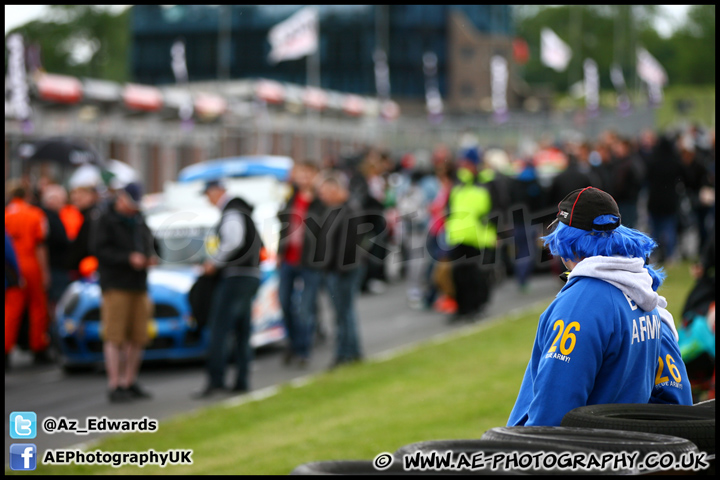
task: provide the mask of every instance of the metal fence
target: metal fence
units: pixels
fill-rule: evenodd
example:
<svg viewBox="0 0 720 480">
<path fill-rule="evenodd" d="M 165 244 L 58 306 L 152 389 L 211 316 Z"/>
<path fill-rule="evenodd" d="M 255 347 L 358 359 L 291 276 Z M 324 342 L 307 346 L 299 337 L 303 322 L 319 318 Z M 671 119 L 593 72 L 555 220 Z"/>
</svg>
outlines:
<svg viewBox="0 0 720 480">
<path fill-rule="evenodd" d="M 265 111 L 261 116 L 252 111 L 245 117 L 228 117 L 210 124 L 197 123 L 191 132 L 182 130 L 178 121 L 154 114 L 128 115 L 116 109 L 97 112 L 91 120 L 82 116 L 82 107 L 52 108 L 34 105 L 34 132 L 27 134 L 17 121 L 5 119 L 5 138 L 6 178 L 19 176 L 23 169 L 16 154 L 17 146 L 23 141 L 59 135 L 83 138 L 92 144 L 103 157 L 122 159 L 149 177 L 146 182 L 159 188 L 165 180 L 173 180 L 179 169 L 187 164 L 221 156 L 258 153 L 288 155 L 294 158 L 306 157 L 321 158 L 364 147 L 381 146 L 397 154 L 431 149 L 440 142 L 452 149 L 458 148 L 463 135 L 471 133 L 483 148 L 498 147 L 513 151 L 523 142 L 545 140 L 554 141 L 582 137 L 593 141 L 603 130 L 612 129 L 627 136 L 636 136 L 642 129 L 655 127 L 655 110 L 641 109 L 624 118 L 612 112 L 601 112 L 592 119 L 582 112 L 525 113 L 513 112 L 505 123 L 497 124 L 490 115 L 447 116 L 440 124 L 431 124 L 426 117 L 402 116 L 393 123 L 369 117 L 351 119 L 328 115 L 291 114 L 284 111 Z"/>
<path fill-rule="evenodd" d="M 505 123 L 499 124 L 494 121 L 491 115 L 455 117 L 446 118 L 438 125 L 432 125 L 425 119 L 404 119 L 380 129 L 380 142 L 398 150 L 430 149 L 433 145 L 442 142 L 451 147 L 457 146 L 463 134 L 470 133 L 474 135 L 483 147 L 497 147 L 513 150 L 522 142 L 528 140 L 538 141 L 542 139 L 558 140 L 562 141 L 571 138 L 581 138 L 593 141 L 605 130 L 613 130 L 619 134 L 632 137 L 636 136 L 645 128 L 655 129 L 656 111 L 650 108 L 643 108 L 623 117 L 613 112 L 600 112 L 594 117 L 590 117 L 584 112 L 558 112 L 533 114 L 524 112 L 512 113 Z"/>
</svg>

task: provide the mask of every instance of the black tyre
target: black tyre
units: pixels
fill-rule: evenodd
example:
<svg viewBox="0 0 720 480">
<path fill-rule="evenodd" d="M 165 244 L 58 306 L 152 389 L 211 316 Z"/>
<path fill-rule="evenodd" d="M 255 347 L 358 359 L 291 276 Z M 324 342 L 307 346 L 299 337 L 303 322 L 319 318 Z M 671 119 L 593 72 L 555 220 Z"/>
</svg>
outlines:
<svg viewBox="0 0 720 480">
<path fill-rule="evenodd" d="M 586 455 L 590 453 L 602 454 L 600 451 L 578 446 L 557 445 L 553 440 L 537 440 L 533 442 L 510 440 L 497 440 L 481 438 L 481 439 L 441 440 L 419 442 L 407 445 L 397 450 L 394 455 L 396 464 L 402 464 L 404 456 L 420 452 L 427 454 L 434 451 L 441 455 L 448 451 L 452 451 L 454 462 L 463 453 L 470 457 L 477 453 L 482 452 L 487 467 L 478 471 L 466 470 L 467 473 L 484 474 L 557 474 L 578 475 L 578 470 L 563 470 L 560 465 L 544 466 L 526 468 L 522 461 L 519 461 L 521 457 L 527 459 L 532 455 L 542 452 L 559 454 L 568 452 Z M 511 466 L 504 462 L 496 464 L 499 468 L 492 470 L 492 458 L 497 454 L 507 454 L 518 453 L 514 458 L 519 462 Z M 624 474 L 639 473 L 635 470 L 619 471 L 612 471 L 596 469 L 582 472 L 599 474 L 603 473 Z"/>
<path fill-rule="evenodd" d="M 518 442 L 539 445 L 555 444 L 559 449 L 577 447 L 604 452 L 632 452 L 637 451 L 643 454 L 653 452 L 667 452 L 679 455 L 683 453 L 698 450 L 692 442 L 684 438 L 633 431 L 571 427 L 519 426 L 515 427 L 496 427 L 485 432 L 481 438 L 486 440 Z"/>
<path fill-rule="evenodd" d="M 715 409 L 690 406 L 655 404 L 604 404 L 579 407 L 567 413 L 561 422 L 561 426 L 633 431 L 673 436 L 688 439 L 697 446 L 699 450 L 712 454 L 715 454 Z"/>
</svg>

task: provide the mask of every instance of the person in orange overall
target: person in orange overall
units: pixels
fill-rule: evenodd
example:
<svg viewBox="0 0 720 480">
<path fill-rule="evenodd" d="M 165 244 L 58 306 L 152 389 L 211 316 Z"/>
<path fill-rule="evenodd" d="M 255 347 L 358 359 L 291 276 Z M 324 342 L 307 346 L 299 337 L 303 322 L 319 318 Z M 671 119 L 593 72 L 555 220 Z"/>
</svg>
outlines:
<svg viewBox="0 0 720 480">
<path fill-rule="evenodd" d="M 41 209 L 30 204 L 26 200 L 28 190 L 18 182 L 7 188 L 11 199 L 5 209 L 5 228 L 14 245 L 24 285 L 6 293 L 5 302 L 5 355 L 9 354 L 15 345 L 25 309 L 27 306 L 29 322 L 29 347 L 33 351 L 36 364 L 48 361 L 47 349 L 49 345 L 47 298 L 46 291 L 50 278 L 47 249 L 45 242 L 48 230 L 47 218 Z"/>
</svg>

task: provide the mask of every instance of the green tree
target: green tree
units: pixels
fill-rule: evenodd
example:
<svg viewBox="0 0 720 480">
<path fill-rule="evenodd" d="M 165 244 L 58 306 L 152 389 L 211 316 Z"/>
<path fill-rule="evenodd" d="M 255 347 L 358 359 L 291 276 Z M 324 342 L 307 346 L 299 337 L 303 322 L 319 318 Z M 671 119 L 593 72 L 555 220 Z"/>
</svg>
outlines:
<svg viewBox="0 0 720 480">
<path fill-rule="evenodd" d="M 715 83 L 715 5 L 694 5 L 689 9 L 687 22 L 674 34 L 671 40 L 675 45 L 675 57 L 668 60 L 674 62 L 672 73 L 677 76 L 676 83 L 681 84 L 698 85 Z"/>
<path fill-rule="evenodd" d="M 524 67 L 525 79 L 532 84 L 538 83 L 551 84 L 557 91 L 566 91 L 573 83 L 583 80 L 583 63 L 586 58 L 591 58 L 597 62 L 600 74 L 601 88 L 612 88 L 609 75 L 610 65 L 614 62 L 618 62 L 625 67 L 625 58 L 629 58 L 627 51 L 633 38 L 628 26 L 632 17 L 636 23 L 647 22 L 654 12 L 652 8 L 632 13 L 626 8 L 611 6 L 573 5 L 552 7 L 532 6 L 517 7 L 516 18 L 517 34 L 528 42 L 532 57 Z M 545 27 L 550 28 L 568 44 L 572 50 L 572 57 L 566 72 L 557 72 L 542 64 L 541 59 L 540 32 Z"/>
<path fill-rule="evenodd" d="M 27 46 L 34 45 L 40 48 L 40 59 L 44 70 L 48 72 L 83 77 L 99 78 L 121 82 L 127 81 L 129 77 L 128 61 L 130 32 L 130 8 L 118 13 L 94 5 L 50 5 L 47 14 L 42 19 L 31 21 L 7 33 L 21 33 Z"/>
<path fill-rule="evenodd" d="M 715 85 L 715 5 L 694 5 L 690 7 L 686 21 L 668 38 L 664 38 L 654 29 L 654 21 L 661 13 L 657 5 L 614 5 L 558 6 L 550 7 L 533 5 L 515 7 L 516 33 L 528 42 L 532 57 L 520 71 L 528 83 L 550 85 L 557 91 L 565 93 L 571 84 L 582 79 L 582 63 L 585 58 L 592 58 L 597 62 L 600 73 L 601 89 L 613 89 L 609 74 L 610 65 L 616 61 L 622 68 L 630 88 L 636 86 L 635 53 L 638 46 L 646 48 L 667 71 L 670 85 Z M 543 65 L 540 60 L 540 32 L 543 27 L 551 28 L 573 49 L 573 56 L 566 72 L 557 72 Z"/>
</svg>

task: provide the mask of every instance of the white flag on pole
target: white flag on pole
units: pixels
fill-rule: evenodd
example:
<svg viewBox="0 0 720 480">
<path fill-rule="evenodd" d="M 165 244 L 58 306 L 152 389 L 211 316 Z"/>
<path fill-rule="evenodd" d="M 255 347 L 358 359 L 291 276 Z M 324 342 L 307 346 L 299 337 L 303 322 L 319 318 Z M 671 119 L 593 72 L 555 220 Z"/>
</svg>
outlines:
<svg viewBox="0 0 720 480">
<path fill-rule="evenodd" d="M 437 55 L 433 52 L 426 52 L 423 56 L 423 70 L 425 75 L 426 105 L 430 121 L 433 122 L 440 122 L 443 112 L 443 102 L 439 91 L 437 77 Z"/>
<path fill-rule="evenodd" d="M 624 93 L 626 89 L 626 84 L 623 72 L 621 68 L 618 64 L 612 64 L 610 70 L 610 77 L 613 84 L 616 89 L 619 93 Z"/>
<path fill-rule="evenodd" d="M 645 49 L 640 46 L 637 50 L 637 74 L 648 86 L 648 91 L 651 103 L 658 104 L 662 101 L 662 88 L 668 81 L 667 74 L 661 64 Z"/>
<path fill-rule="evenodd" d="M 667 75 L 664 69 L 656 59 L 644 48 L 641 47 L 637 49 L 637 72 L 639 77 L 648 84 L 653 84 L 662 86 L 666 84 L 668 80 Z"/>
<path fill-rule="evenodd" d="M 499 123 L 505 122 L 508 113 L 507 98 L 507 89 L 509 74 L 507 60 L 503 57 L 495 54 L 491 59 L 491 97 L 495 120 Z"/>
<path fill-rule="evenodd" d="M 312 7 L 306 7 L 293 15 L 286 20 L 274 26 L 269 32 L 268 39 L 271 45 L 271 51 L 269 55 L 269 61 L 274 64 L 283 61 L 297 59 L 314 53 L 318 47 L 318 17 L 317 10 Z"/>
<path fill-rule="evenodd" d="M 627 88 L 622 69 L 619 64 L 611 64 L 610 74 L 611 80 L 617 92 L 617 101 L 618 111 L 624 115 L 629 113 L 631 109 L 630 101 L 627 92 Z"/>
<path fill-rule="evenodd" d="M 185 48 L 185 43 L 181 40 L 176 40 L 171 47 L 171 66 L 177 83 L 185 85 L 189 79 L 186 61 Z M 189 94 L 184 96 L 181 104 L 178 110 L 179 116 L 185 129 L 189 130 L 193 127 L 192 118 L 194 111 L 192 98 Z"/>
<path fill-rule="evenodd" d="M 387 62 L 387 57 L 385 53 L 382 49 L 376 49 L 373 55 L 376 90 L 377 94 L 381 101 L 388 100 L 390 96 L 390 89 L 389 68 Z"/>
<path fill-rule="evenodd" d="M 584 84 L 586 107 L 588 111 L 595 112 L 598 110 L 599 100 L 599 77 L 597 65 L 595 61 L 589 58 L 584 61 L 583 69 L 584 67 Z"/>
<path fill-rule="evenodd" d="M 183 41 L 178 40 L 173 43 L 171 50 L 171 66 L 177 83 L 186 83 L 188 80 L 188 72 L 186 63 L 185 46 Z"/>
<path fill-rule="evenodd" d="M 20 34 L 14 33 L 7 38 L 7 46 L 9 51 L 8 66 L 8 84 L 11 94 L 9 104 L 6 99 L 5 109 L 6 114 L 20 120 L 27 120 L 31 114 L 31 109 L 29 103 L 29 87 L 26 79 L 25 58 L 25 51 L 23 39 Z"/>
<path fill-rule="evenodd" d="M 572 53 L 570 47 L 557 36 L 554 31 L 548 28 L 543 28 L 541 32 L 541 59 L 542 63 L 558 71 L 564 71 L 568 66 Z"/>
</svg>

